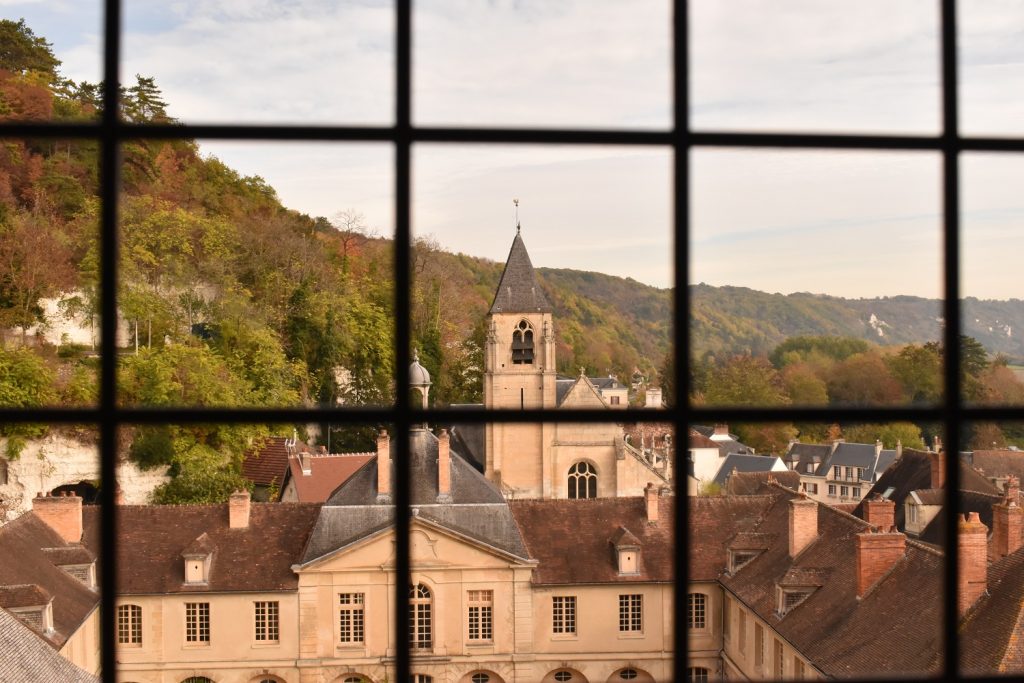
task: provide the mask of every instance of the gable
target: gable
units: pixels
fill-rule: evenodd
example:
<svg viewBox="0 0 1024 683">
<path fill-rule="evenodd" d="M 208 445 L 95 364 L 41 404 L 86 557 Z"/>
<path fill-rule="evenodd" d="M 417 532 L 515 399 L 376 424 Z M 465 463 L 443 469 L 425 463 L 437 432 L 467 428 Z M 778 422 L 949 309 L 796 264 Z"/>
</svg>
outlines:
<svg viewBox="0 0 1024 683">
<path fill-rule="evenodd" d="M 562 400 L 559 407 L 564 408 L 584 409 L 591 408 L 602 408 L 607 407 L 599 394 L 586 378 L 581 377 L 572 385 Z"/>
</svg>

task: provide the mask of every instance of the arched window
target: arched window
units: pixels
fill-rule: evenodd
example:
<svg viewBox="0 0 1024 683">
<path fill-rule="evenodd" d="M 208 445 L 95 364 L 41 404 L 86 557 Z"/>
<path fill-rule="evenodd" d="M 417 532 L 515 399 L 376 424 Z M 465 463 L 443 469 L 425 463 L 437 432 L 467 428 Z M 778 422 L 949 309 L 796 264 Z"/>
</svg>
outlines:
<svg viewBox="0 0 1024 683">
<path fill-rule="evenodd" d="M 707 668 L 699 667 L 688 667 L 686 673 L 686 679 L 687 683 L 707 683 L 709 676 L 709 671 Z"/>
<path fill-rule="evenodd" d="M 638 677 L 638 673 L 636 669 L 627 668 L 619 671 L 619 678 L 623 680 L 633 680 Z"/>
<path fill-rule="evenodd" d="M 431 676 L 424 674 L 411 674 L 409 679 L 411 683 L 433 683 L 433 679 Z"/>
<path fill-rule="evenodd" d="M 564 683 L 572 680 L 573 676 L 572 672 L 563 670 L 557 671 L 554 675 L 554 679 L 560 683 Z"/>
<path fill-rule="evenodd" d="M 568 497 L 571 499 L 588 499 L 597 497 L 597 474 L 595 469 L 590 463 L 584 462 L 578 462 L 571 466 L 568 475 Z"/>
<path fill-rule="evenodd" d="M 183 680 L 182 683 L 215 683 L 212 679 L 202 676 L 193 676 Z"/>
<path fill-rule="evenodd" d="M 117 641 L 118 645 L 129 646 L 141 646 L 142 642 L 142 610 L 140 606 L 131 604 L 117 606 Z"/>
<path fill-rule="evenodd" d="M 429 588 L 422 584 L 410 586 L 410 602 L 409 607 L 411 647 L 415 649 L 430 649 L 432 645 L 432 596 Z"/>
<path fill-rule="evenodd" d="M 491 680 L 489 674 L 480 672 L 482 673 L 474 673 L 471 678 L 471 683 L 490 683 Z"/>
<path fill-rule="evenodd" d="M 526 320 L 522 320 L 514 331 L 512 339 L 512 360 L 513 364 L 533 364 L 534 358 L 534 350 L 533 331 L 529 324 Z"/>
<path fill-rule="evenodd" d="M 707 628 L 707 595 L 699 593 L 689 593 L 687 600 L 687 627 L 692 630 L 702 630 Z"/>
</svg>

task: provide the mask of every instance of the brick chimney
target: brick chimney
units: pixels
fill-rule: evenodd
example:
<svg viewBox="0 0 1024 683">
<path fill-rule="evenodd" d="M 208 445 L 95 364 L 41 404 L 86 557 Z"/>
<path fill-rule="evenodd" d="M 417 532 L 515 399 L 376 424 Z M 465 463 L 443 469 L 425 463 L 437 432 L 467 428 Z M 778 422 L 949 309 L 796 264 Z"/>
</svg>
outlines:
<svg viewBox="0 0 1024 683">
<path fill-rule="evenodd" d="M 301 471 L 304 476 L 311 476 L 311 459 L 312 455 L 306 449 L 299 455 Z"/>
<path fill-rule="evenodd" d="M 987 585 L 987 529 L 976 512 L 971 512 L 965 517 L 961 516 L 958 525 L 959 564 L 958 569 L 958 615 L 962 617 L 986 591 Z"/>
<path fill-rule="evenodd" d="M 930 488 L 936 489 L 943 488 L 945 482 L 946 470 L 946 455 L 945 451 L 937 451 L 929 453 L 931 479 Z"/>
<path fill-rule="evenodd" d="M 444 502 L 450 500 L 451 478 L 450 436 L 447 430 L 442 428 L 438 436 L 438 498 L 439 502 Z"/>
<path fill-rule="evenodd" d="M 657 523 L 659 519 L 659 493 L 653 482 L 648 482 L 644 490 L 647 522 L 652 523 Z"/>
<path fill-rule="evenodd" d="M 81 541 L 83 530 L 82 499 L 75 494 L 67 495 L 63 491 L 61 496 L 48 495 L 44 496 L 40 493 L 32 502 L 32 509 L 38 517 L 57 533 L 68 543 L 77 543 Z"/>
<path fill-rule="evenodd" d="M 863 511 L 864 521 L 879 530 L 886 531 L 895 525 L 895 503 L 890 500 L 886 500 L 876 493 L 870 498 L 864 500 L 864 506 Z"/>
<path fill-rule="evenodd" d="M 1000 504 L 993 505 L 993 520 L 991 548 L 993 560 L 997 560 L 1011 554 L 1020 548 L 1022 544 L 1021 534 L 1024 529 L 1024 510 L 1017 503 L 1017 498 L 1007 498 Z"/>
<path fill-rule="evenodd" d="M 389 436 L 386 430 L 382 429 L 378 435 L 377 440 L 377 486 L 378 490 L 377 503 L 390 502 L 391 493 L 390 480 L 390 453 Z"/>
<path fill-rule="evenodd" d="M 728 424 L 716 424 L 714 427 L 714 431 L 710 439 L 715 441 L 730 440 Z"/>
<path fill-rule="evenodd" d="M 795 557 L 816 539 L 818 535 L 817 522 L 818 514 L 817 503 L 801 494 L 799 498 L 794 498 L 789 501 L 789 557 Z"/>
<path fill-rule="evenodd" d="M 861 597 L 905 555 L 906 537 L 890 526 L 883 532 L 866 531 L 856 535 L 856 560 L 857 596 Z"/>
<path fill-rule="evenodd" d="M 1007 479 L 1005 486 L 1005 496 L 1010 501 L 1017 502 L 1020 494 L 1020 483 L 1018 477 L 1012 474 L 1010 474 Z"/>
<path fill-rule="evenodd" d="M 250 518 L 251 500 L 249 492 L 245 489 L 231 493 L 229 500 L 229 528 L 233 529 L 248 528 Z"/>
</svg>

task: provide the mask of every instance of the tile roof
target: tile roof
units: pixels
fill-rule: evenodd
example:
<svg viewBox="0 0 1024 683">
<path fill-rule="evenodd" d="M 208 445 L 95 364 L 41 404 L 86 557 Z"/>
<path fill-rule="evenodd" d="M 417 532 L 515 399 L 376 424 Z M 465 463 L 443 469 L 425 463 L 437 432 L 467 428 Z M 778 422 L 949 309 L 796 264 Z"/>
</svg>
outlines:
<svg viewBox="0 0 1024 683">
<path fill-rule="evenodd" d="M 818 537 L 794 559 L 789 556 L 788 541 L 789 500 L 797 495 L 775 485 L 776 493 L 754 526 L 756 532 L 770 535 L 776 542 L 731 575 L 723 575 L 720 582 L 828 676 L 838 677 L 899 676 L 938 672 L 939 663 L 943 578 L 941 554 L 908 540 L 905 555 L 861 598 L 857 598 L 855 550 L 855 535 L 868 527 L 864 522 L 824 504 L 816 504 Z M 777 585 L 821 585 L 797 606 L 781 616 L 777 610 Z"/>
<path fill-rule="evenodd" d="M 718 444 L 699 432 L 691 429 L 689 436 L 689 448 L 718 448 Z"/>
<path fill-rule="evenodd" d="M 45 681 L 55 683 L 99 683 L 99 678 L 79 668 L 65 658 L 19 619 L 0 607 L 0 681 Z"/>
<path fill-rule="evenodd" d="M 763 493 L 765 484 L 771 479 L 788 488 L 798 492 L 800 485 L 800 476 L 798 472 L 788 470 L 784 471 L 739 472 L 728 477 L 723 493 L 731 495 L 755 495 Z"/>
<path fill-rule="evenodd" d="M 688 496 L 691 547 L 688 554 L 690 579 L 694 581 L 713 581 L 719 579 L 727 565 L 727 545 L 733 540 L 760 548 L 772 539 L 762 534 L 755 536 L 739 536 L 743 532 L 752 532 L 761 517 L 776 499 L 777 493 L 771 495 L 749 496 Z"/>
<path fill-rule="evenodd" d="M 984 477 L 1003 477 L 1013 474 L 1020 480 L 1024 480 L 1024 451 L 1004 449 L 996 450 L 976 450 L 970 456 L 970 461 L 973 467 L 982 472 Z"/>
<path fill-rule="evenodd" d="M 288 460 L 288 469 L 282 489 L 291 481 L 294 485 L 299 502 L 325 502 L 331 494 L 359 469 L 376 456 L 376 452 L 366 453 L 327 454 L 308 454 L 310 474 L 303 473 L 299 455 L 291 455 Z"/>
<path fill-rule="evenodd" d="M 535 272 L 521 236 L 518 231 L 514 239 L 489 313 L 512 313 L 551 312 L 552 308 L 537 280 Z"/>
<path fill-rule="evenodd" d="M 525 541 L 531 558 L 539 561 L 532 582 L 541 585 L 563 585 L 577 583 L 624 583 L 667 582 L 673 579 L 673 542 L 672 525 L 675 496 L 661 495 L 659 499 L 659 522 L 649 523 L 646 517 L 646 503 L 644 497 L 601 498 L 582 500 L 514 500 L 508 503 Z M 640 548 L 639 573 L 635 575 L 619 575 L 612 541 L 621 527 L 635 537 Z"/>
<path fill-rule="evenodd" d="M 242 473 L 245 478 L 259 485 L 268 486 L 275 484 L 280 487 L 284 480 L 288 464 L 289 449 L 285 443 L 291 440 L 282 436 L 275 436 L 267 438 L 261 447 L 245 454 L 242 466 Z M 301 441 L 296 441 L 295 452 L 301 452 L 310 448 Z"/>
<path fill-rule="evenodd" d="M 779 457 L 764 455 L 752 455 L 737 453 L 729 453 L 722 463 L 713 481 L 724 488 L 734 469 L 740 472 L 768 472 L 780 462 Z"/>
<path fill-rule="evenodd" d="M 53 596 L 52 608 L 54 631 L 45 635 L 45 639 L 59 649 L 98 606 L 100 596 L 52 562 L 45 548 L 78 548 L 77 544 L 68 544 L 32 511 L 0 527 L 0 586 L 15 587 L 33 586 L 32 589 L 16 588 L 9 593 L 10 600 L 37 599 L 44 595 Z M 40 591 L 39 595 L 29 596 L 28 590 Z M 92 505 L 84 509 L 97 510 Z"/>
<path fill-rule="evenodd" d="M 118 535 L 119 595 L 176 593 L 296 590 L 297 578 L 290 568 L 298 559 L 320 508 L 318 504 L 292 503 L 252 503 L 248 528 L 229 529 L 228 504 L 210 505 L 118 506 Z M 187 587 L 184 583 L 184 564 L 182 553 L 205 534 L 207 545 L 213 552 L 208 585 Z M 99 526 L 98 509 L 88 506 L 84 510 L 83 521 L 87 532 Z"/>
<path fill-rule="evenodd" d="M 1024 627 L 1024 547 L 1014 553 L 989 566 L 987 591 L 968 612 L 960 623 L 961 647 L 961 666 L 964 673 L 970 675 L 993 675 L 999 673 L 1024 671 L 1024 645 L 1020 642 Z"/>
<path fill-rule="evenodd" d="M 0 585 L 0 608 L 14 608 L 40 606 L 48 604 L 52 599 L 52 595 L 41 587 L 35 584 L 15 584 L 11 585 Z"/>
</svg>

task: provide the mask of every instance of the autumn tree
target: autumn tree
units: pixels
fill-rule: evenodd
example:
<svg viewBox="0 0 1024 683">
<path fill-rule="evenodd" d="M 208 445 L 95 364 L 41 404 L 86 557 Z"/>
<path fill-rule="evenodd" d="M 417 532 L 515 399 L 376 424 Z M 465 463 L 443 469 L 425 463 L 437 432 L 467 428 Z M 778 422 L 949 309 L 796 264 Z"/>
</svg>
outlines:
<svg viewBox="0 0 1024 683">
<path fill-rule="evenodd" d="M 896 405 L 901 401 L 901 387 L 882 358 L 875 352 L 870 351 L 851 356 L 836 365 L 828 382 L 828 392 L 834 405 L 863 406 Z"/>
<path fill-rule="evenodd" d="M 735 406 L 766 407 L 786 405 L 790 403 L 781 377 L 778 372 L 765 358 L 746 355 L 733 357 L 710 372 L 705 397 L 705 404 L 711 406 Z"/>
<path fill-rule="evenodd" d="M 881 440 L 884 448 L 895 449 L 898 443 L 907 448 L 922 448 L 924 444 L 921 430 L 917 425 L 907 422 L 893 422 L 881 424 L 864 424 L 843 426 L 843 436 L 846 441 L 854 443 L 873 443 L 877 440 Z"/>
</svg>

